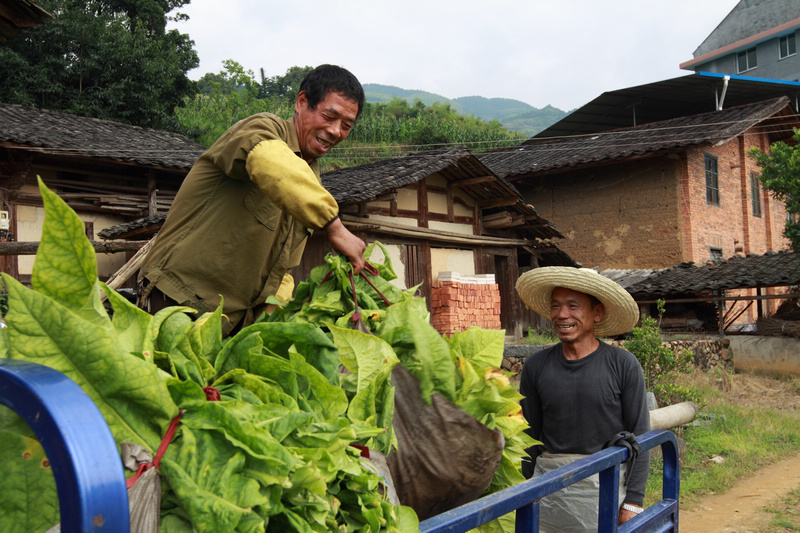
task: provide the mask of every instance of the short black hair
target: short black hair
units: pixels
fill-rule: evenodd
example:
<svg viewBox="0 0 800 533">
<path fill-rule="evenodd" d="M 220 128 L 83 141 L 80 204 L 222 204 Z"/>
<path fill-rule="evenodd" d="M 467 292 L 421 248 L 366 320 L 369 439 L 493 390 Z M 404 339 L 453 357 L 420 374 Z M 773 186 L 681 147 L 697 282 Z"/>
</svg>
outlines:
<svg viewBox="0 0 800 533">
<path fill-rule="evenodd" d="M 301 83 L 298 91 L 305 92 L 310 109 L 314 109 L 327 95 L 331 91 L 337 92 L 346 98 L 357 102 L 358 106 L 357 119 L 363 110 L 365 98 L 363 87 L 357 78 L 350 71 L 335 65 L 323 64 L 310 71 L 305 77 Z"/>
</svg>

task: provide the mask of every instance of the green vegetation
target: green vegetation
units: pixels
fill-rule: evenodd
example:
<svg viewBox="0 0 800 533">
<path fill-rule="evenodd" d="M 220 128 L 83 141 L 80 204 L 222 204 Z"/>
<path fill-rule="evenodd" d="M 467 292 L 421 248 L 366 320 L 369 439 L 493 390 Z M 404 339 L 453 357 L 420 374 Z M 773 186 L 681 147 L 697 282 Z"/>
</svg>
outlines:
<svg viewBox="0 0 800 533">
<path fill-rule="evenodd" d="M 557 336 L 552 330 L 545 330 L 534 328 L 529 328 L 525 340 L 526 344 L 552 344 L 560 342 Z"/>
<path fill-rule="evenodd" d="M 770 380 L 769 387 L 761 383 L 768 379 L 744 374 L 727 374 L 714 372 L 682 374 L 677 381 L 702 399 L 705 406 L 691 425 L 671 429 L 685 444 L 680 460 L 681 499 L 689 508 L 705 495 L 723 492 L 750 476 L 758 469 L 798 453 L 800 449 L 800 412 L 791 407 L 800 395 L 793 381 Z M 658 453 L 652 461 L 645 502 L 647 506 L 660 499 L 663 461 Z M 766 398 L 765 391 L 768 387 L 773 390 L 774 399 Z M 771 406 L 770 401 L 781 402 Z"/>
<path fill-rule="evenodd" d="M 154 452 L 170 423 L 181 422 L 158 468 L 164 489 L 160 502 L 161 528 L 166 531 L 333 531 L 408 532 L 418 530 L 417 516 L 409 507 L 393 505 L 380 489 L 381 477 L 363 464 L 354 443 L 380 452 L 409 449 L 393 430 L 395 386 L 389 380 L 398 363 L 416 377 L 425 403 L 437 392 L 487 428 L 501 433 L 502 456 L 488 493 L 521 482 L 520 459 L 535 442 L 525 434 L 519 394 L 502 369 L 504 332 L 475 328 L 444 338 L 431 326 L 424 300 L 414 297 L 414 288 L 403 292 L 388 282 L 396 276 L 388 258 L 354 282 L 351 264 L 332 253 L 298 288 L 298 295 L 283 308 L 229 337 L 222 338 L 222 306 L 193 320 L 187 307 L 168 307 L 151 316 L 98 280 L 96 256 L 78 216 L 39 180 L 46 215 L 29 288 L 3 273 L 8 293 L 8 327 L 0 330 L 0 358 L 31 361 L 59 370 L 81 386 L 101 411 L 117 443 L 132 442 Z M 30 428 L 6 408 L 0 408 L 0 474 L 6 482 L 6 497 L 0 500 L 0 513 L 20 531 L 42 531 L 58 520 L 58 498 L 51 471 L 25 459 L 44 455 Z M 101 302 L 101 293 L 106 295 L 114 311 L 110 316 Z M 504 526 L 499 521 L 482 531 L 497 531 Z M 35 493 L 37 506 L 26 504 Z"/>
<path fill-rule="evenodd" d="M 786 220 L 784 235 L 791 241 L 792 247 L 795 251 L 800 251 L 800 221 L 797 217 L 800 213 L 800 130 L 795 128 L 792 145 L 782 142 L 777 142 L 770 145 L 769 154 L 752 147 L 749 154 L 763 170 L 760 179 L 766 189 L 774 193 L 775 197 L 785 202 L 787 212 L 790 216 Z"/>
<path fill-rule="evenodd" d="M 697 401 L 698 399 L 692 390 L 676 384 L 676 378 L 682 373 L 690 372 L 693 367 L 693 353 L 685 348 L 679 355 L 664 344 L 660 329 L 660 322 L 665 310 L 665 303 L 663 299 L 657 301 L 658 320 L 650 316 L 643 317 L 641 326 L 634 327 L 630 338 L 624 342 L 624 347 L 636 356 L 643 369 L 647 390 L 653 392 L 661 406 L 684 401 Z"/>
<path fill-rule="evenodd" d="M 366 103 L 361 117 L 347 139 L 322 160 L 323 171 L 367 163 L 377 159 L 407 154 L 418 150 L 444 148 L 454 145 L 464 145 L 475 151 L 519 144 L 528 137 L 523 133 L 508 131 L 496 120 L 489 122 L 471 116 L 461 115 L 448 104 L 434 103 L 428 106 L 417 99 L 412 105 L 406 100 L 395 97 L 387 103 Z M 255 113 L 267 111 L 289 119 L 294 113 L 294 102 L 301 80 L 312 67 L 291 67 L 284 76 L 265 77 L 262 70 L 260 83 L 256 80 L 252 71 L 246 70 L 235 61 L 226 60 L 222 71 L 217 74 L 207 74 L 197 82 L 201 93 L 184 99 L 182 105 L 175 110 L 183 131 L 204 146 L 209 146 L 229 127 L 239 120 Z"/>
<path fill-rule="evenodd" d="M 761 533 L 772 533 L 795 532 L 800 531 L 800 488 L 792 491 L 788 494 L 780 498 L 780 502 L 767 507 L 765 510 L 773 515 L 768 530 Z"/>
<path fill-rule="evenodd" d="M 508 130 L 522 132 L 528 137 L 533 136 L 566 116 L 566 112 L 548 105 L 541 109 L 536 108 L 519 100 L 500 98 L 486 98 L 482 96 L 468 96 L 449 99 L 443 96 L 425 91 L 401 89 L 397 87 L 384 85 L 367 83 L 364 87 L 368 102 L 379 103 L 389 103 L 396 98 L 414 103 L 419 101 L 428 106 L 449 104 L 453 110 L 462 115 L 473 116 L 488 121 L 497 120 Z"/>
<path fill-rule="evenodd" d="M 108 2 L 93 0 L 82 2 L 66 2 L 62 0 L 42 0 L 36 3 L 55 16 L 37 27 L 24 30 L 23 35 L 0 44 L 0 101 L 154 128 L 175 130 L 174 109 L 184 97 L 194 93 L 194 84 L 186 74 L 200 63 L 189 36 L 166 28 L 168 20 L 183 18 L 181 14 L 169 15 L 172 11 L 188 4 L 188 0 L 147 0 Z"/>
</svg>

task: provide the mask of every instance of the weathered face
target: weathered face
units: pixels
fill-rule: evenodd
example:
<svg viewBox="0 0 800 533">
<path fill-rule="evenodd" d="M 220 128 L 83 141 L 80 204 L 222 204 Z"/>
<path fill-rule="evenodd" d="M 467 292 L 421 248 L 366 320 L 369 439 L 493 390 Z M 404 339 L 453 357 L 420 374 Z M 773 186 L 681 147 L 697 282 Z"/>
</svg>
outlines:
<svg viewBox="0 0 800 533">
<path fill-rule="evenodd" d="M 332 148 L 346 138 L 356 121 L 358 110 L 358 103 L 343 96 L 338 92 L 329 91 L 324 99 L 313 110 L 309 105 L 305 92 L 300 92 L 295 105 L 295 113 L 294 121 L 303 158 L 309 162 L 323 156 Z"/>
<path fill-rule="evenodd" d="M 590 299 L 586 294 L 570 289 L 558 287 L 554 290 L 551 296 L 550 315 L 558 337 L 564 343 L 571 344 L 586 341 L 594 337 L 594 326 L 604 317 L 604 306 L 600 303 L 593 307 Z"/>
</svg>

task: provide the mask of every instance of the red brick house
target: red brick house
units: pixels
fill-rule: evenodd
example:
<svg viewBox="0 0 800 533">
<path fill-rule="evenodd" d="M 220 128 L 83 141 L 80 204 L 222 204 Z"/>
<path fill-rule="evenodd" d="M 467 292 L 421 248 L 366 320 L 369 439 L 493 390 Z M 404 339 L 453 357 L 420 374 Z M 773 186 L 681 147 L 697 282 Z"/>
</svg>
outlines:
<svg viewBox="0 0 800 533">
<path fill-rule="evenodd" d="M 477 155 L 489 168 L 518 187 L 527 201 L 566 235 L 560 246 L 575 260 L 588 267 L 627 269 L 666 268 L 682 262 L 699 262 L 730 257 L 738 252 L 755 253 L 786 249 L 788 242 L 782 235 L 786 213 L 783 205 L 760 187 L 758 165 L 746 154 L 752 146 L 765 150 L 772 142 L 791 139 L 792 127 L 800 127 L 800 122 L 786 97 L 639 126 L 529 144 L 522 147 L 495 151 Z"/>
<path fill-rule="evenodd" d="M 495 172 L 518 187 L 527 201 L 566 235 L 559 247 L 584 266 L 604 269 L 661 269 L 688 262 L 699 263 L 733 257 L 736 253 L 755 254 L 787 249 L 788 241 L 783 235 L 786 212 L 783 204 L 764 191 L 758 179 L 759 168 L 747 154 L 752 146 L 765 150 L 775 141 L 788 141 L 800 121 L 786 96 L 774 99 L 627 128 L 549 140 L 531 140 L 525 146 L 479 154 L 479 159 Z"/>
</svg>

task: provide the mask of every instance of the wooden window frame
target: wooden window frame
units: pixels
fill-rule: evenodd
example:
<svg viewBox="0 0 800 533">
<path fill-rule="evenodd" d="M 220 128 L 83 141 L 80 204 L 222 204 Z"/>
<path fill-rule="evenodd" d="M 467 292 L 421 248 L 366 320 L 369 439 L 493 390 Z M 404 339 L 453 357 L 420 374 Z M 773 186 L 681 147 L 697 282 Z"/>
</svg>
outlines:
<svg viewBox="0 0 800 533">
<path fill-rule="evenodd" d="M 719 173 L 718 158 L 708 154 L 704 154 L 704 165 L 706 184 L 706 199 L 708 204 L 720 206 Z M 710 167 L 713 162 L 713 169 Z"/>
</svg>

